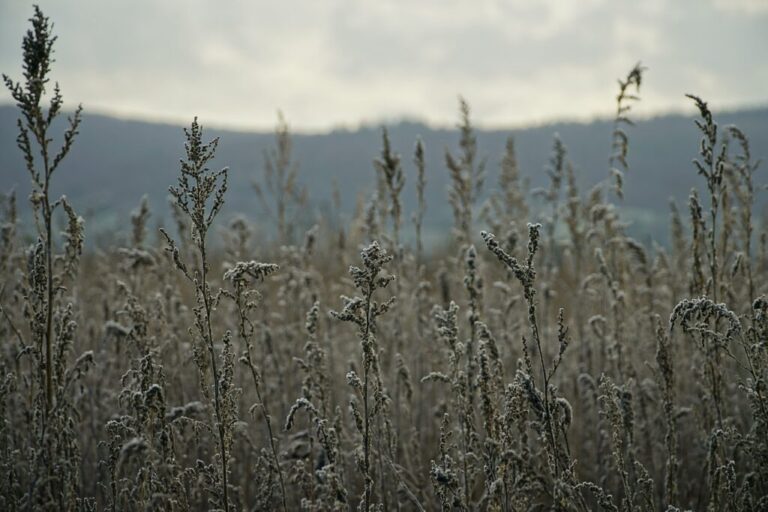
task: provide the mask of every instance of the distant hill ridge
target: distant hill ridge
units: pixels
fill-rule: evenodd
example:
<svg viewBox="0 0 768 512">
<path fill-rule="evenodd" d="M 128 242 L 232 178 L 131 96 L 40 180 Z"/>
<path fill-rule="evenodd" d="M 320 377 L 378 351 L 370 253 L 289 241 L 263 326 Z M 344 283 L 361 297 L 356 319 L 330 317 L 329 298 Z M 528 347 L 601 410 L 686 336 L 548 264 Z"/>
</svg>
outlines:
<svg viewBox="0 0 768 512">
<path fill-rule="evenodd" d="M 168 214 L 167 188 L 175 182 L 184 141 L 181 126 L 115 119 L 107 116 L 85 114 L 74 149 L 56 173 L 54 195 L 66 194 L 87 220 L 89 231 L 128 229 L 128 214 L 147 193 L 156 219 Z M 629 171 L 625 179 L 626 197 L 623 206 L 640 225 L 657 232 L 667 229 L 660 222 L 667 218 L 669 197 L 685 202 L 692 187 L 704 186 L 690 161 L 697 156 L 700 136 L 690 116 L 674 114 L 639 121 L 630 129 Z M 549 158 L 554 133 L 559 133 L 577 170 L 579 186 L 585 192 L 607 175 L 613 122 L 603 120 L 586 123 L 568 122 L 508 130 L 478 130 L 479 154 L 488 157 L 487 191 L 494 187 L 507 136 L 514 136 L 521 173 L 530 178 L 532 188 L 547 183 L 544 169 Z M 350 213 L 359 194 L 373 191 L 374 171 L 371 163 L 380 150 L 381 137 L 379 127 L 337 130 L 324 134 L 294 134 L 294 155 L 300 166 L 300 181 L 308 187 L 313 208 L 319 209 L 331 201 L 334 178 L 340 185 L 343 210 Z M 388 126 L 394 148 L 401 154 L 406 175 L 404 206 L 408 219 L 415 205 L 413 150 L 417 135 L 425 142 L 427 169 L 427 229 L 442 230 L 451 223 L 451 212 L 445 196 L 449 179 L 444 163 L 444 149 L 458 147 L 458 131 L 432 128 L 410 121 Z M 262 176 L 263 151 L 273 143 L 273 134 L 206 129 L 206 137 L 222 137 L 214 165 L 227 166 L 232 170 L 224 217 L 243 214 L 258 222 L 262 212 L 249 184 Z M 29 192 L 28 176 L 15 142 L 17 111 L 12 105 L 0 106 L 0 192 L 16 188 L 23 199 Z M 768 107 L 714 114 L 719 126 L 737 124 L 749 137 L 755 158 L 768 157 Z M 758 170 L 757 184 L 768 184 L 768 168 Z M 758 200 L 766 205 L 765 191 Z"/>
</svg>

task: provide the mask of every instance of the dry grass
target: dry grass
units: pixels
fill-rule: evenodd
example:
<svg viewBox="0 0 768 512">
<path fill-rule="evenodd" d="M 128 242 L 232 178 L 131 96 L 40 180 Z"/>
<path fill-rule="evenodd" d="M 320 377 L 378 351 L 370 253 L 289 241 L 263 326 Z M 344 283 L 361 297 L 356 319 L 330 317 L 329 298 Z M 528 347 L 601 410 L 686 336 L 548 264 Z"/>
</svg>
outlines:
<svg viewBox="0 0 768 512">
<path fill-rule="evenodd" d="M 152 214 L 144 200 L 131 218 L 125 245 L 100 254 L 83 252 L 84 225 L 68 202 L 48 196 L 51 176 L 76 141 L 79 109 L 71 120 L 60 150 L 46 135 L 63 104 L 57 86 L 44 107 L 53 43 L 49 21 L 37 10 L 24 43 L 25 76 L 21 84 L 4 77 L 21 111 L 18 142 L 34 185 L 30 205 L 37 218 L 37 241 L 25 247 L 19 234 L 15 196 L 2 199 L 0 235 L 0 509 L 5 510 L 493 510 L 759 511 L 768 509 L 768 265 L 765 230 L 754 221 L 752 207 L 760 175 L 745 134 L 733 126 L 720 131 L 706 103 L 695 96 L 703 138 L 692 177 L 701 174 L 705 201 L 693 190 L 688 221 L 673 207 L 670 248 L 642 245 L 627 236 L 619 208 L 606 198 L 610 188 L 622 195 L 622 174 L 630 171 L 628 102 L 635 101 L 643 70 L 638 64 L 620 84 L 609 176 L 584 195 L 578 190 L 565 141 L 554 140 L 549 189 L 530 192 L 517 167 L 513 140 L 508 142 L 497 185 L 484 205 L 480 193 L 486 172 L 466 102 L 461 101 L 459 153 L 445 152 L 455 224 L 453 240 L 445 251 L 426 251 L 421 242 L 425 187 L 435 169 L 425 169 L 424 144 L 417 142 L 412 166 L 401 159 L 384 131 L 382 152 L 373 162 L 377 192 L 349 227 L 315 226 L 303 235 L 292 214 L 305 205 L 285 123 L 281 118 L 259 193 L 274 219 L 277 242 L 255 241 L 249 223 L 239 218 L 224 228 L 223 244 L 213 244 L 224 224 L 227 170 L 210 171 L 217 142 L 207 142 L 197 120 L 189 128 L 177 185 L 171 188 L 177 232 L 159 237 L 146 229 Z M 419 201 L 416 212 L 405 212 L 400 196 L 412 178 Z M 411 247 L 403 235 L 411 213 L 416 239 Z M 60 238 L 53 222 L 59 208 L 67 229 Z"/>
</svg>

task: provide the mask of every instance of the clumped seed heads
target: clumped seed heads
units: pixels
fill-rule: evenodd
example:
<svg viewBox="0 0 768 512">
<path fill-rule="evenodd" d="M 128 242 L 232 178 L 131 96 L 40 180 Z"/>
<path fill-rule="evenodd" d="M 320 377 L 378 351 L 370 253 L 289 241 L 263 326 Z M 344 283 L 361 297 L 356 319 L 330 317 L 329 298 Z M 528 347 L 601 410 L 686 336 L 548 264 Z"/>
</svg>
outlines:
<svg viewBox="0 0 768 512">
<path fill-rule="evenodd" d="M 349 272 L 355 286 L 363 297 L 342 297 L 344 306 L 341 312 L 331 311 L 331 315 L 338 320 L 356 324 L 362 348 L 363 381 L 353 372 L 348 373 L 347 379 L 351 386 L 358 391 L 363 403 L 363 409 L 361 413 L 353 401 L 351 404 L 357 427 L 362 439 L 360 469 L 365 479 L 362 506 L 366 512 L 373 506 L 373 481 L 371 456 L 373 423 L 384 404 L 385 399 L 381 379 L 377 344 L 375 336 L 376 329 L 375 320 L 385 313 L 393 302 L 394 298 L 381 303 L 374 300 L 374 293 L 378 290 L 386 288 L 396 277 L 391 275 L 381 275 L 384 266 L 393 259 L 375 240 L 361 251 L 362 268 L 351 265 Z M 373 401 L 369 397 L 372 387 Z"/>
<path fill-rule="evenodd" d="M 165 231 L 161 230 L 168 243 L 167 251 L 171 254 L 174 264 L 195 287 L 196 306 L 194 310 L 197 335 L 201 345 L 195 347 L 195 358 L 204 395 L 209 395 L 206 373 L 211 370 L 213 393 L 212 403 L 215 415 L 215 429 L 218 434 L 219 472 L 208 477 L 220 484 L 211 488 L 215 498 L 225 510 L 229 510 L 228 462 L 232 444 L 232 429 L 237 419 L 235 395 L 237 391 L 232 386 L 234 359 L 231 347 L 231 334 L 228 330 L 222 338 L 224 349 L 221 354 L 221 364 L 216 355 L 216 342 L 214 338 L 212 316 L 215 299 L 209 283 L 210 264 L 207 243 L 207 236 L 215 218 L 224 205 L 224 197 L 227 187 L 228 170 L 211 171 L 207 164 L 213 159 L 218 143 L 218 138 L 204 144 L 202 136 L 202 128 L 195 117 L 190 128 L 184 130 L 186 159 L 181 160 L 181 167 L 177 186 L 168 188 L 177 207 L 189 217 L 193 227 L 193 238 L 197 251 L 197 259 L 199 266 L 190 272 L 173 240 Z M 246 264 L 234 268 L 231 278 L 238 278 L 260 272 L 264 275 L 265 270 L 256 264 Z M 202 354 L 203 350 L 207 352 L 207 357 Z"/>
</svg>

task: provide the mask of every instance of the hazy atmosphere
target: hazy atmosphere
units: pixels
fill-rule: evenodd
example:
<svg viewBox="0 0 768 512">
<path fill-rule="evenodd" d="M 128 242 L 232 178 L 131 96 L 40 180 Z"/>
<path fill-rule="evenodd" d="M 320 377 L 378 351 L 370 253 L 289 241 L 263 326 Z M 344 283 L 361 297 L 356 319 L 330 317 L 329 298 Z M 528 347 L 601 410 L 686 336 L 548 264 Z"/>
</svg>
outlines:
<svg viewBox="0 0 768 512">
<path fill-rule="evenodd" d="M 97 0 L 39 1 L 54 22 L 59 39 L 56 51 L 55 77 L 67 87 L 69 101 L 83 103 L 87 110 L 134 118 L 185 123 L 194 113 L 213 126 L 269 130 L 280 107 L 297 130 L 314 130 L 412 118 L 440 125 L 453 125 L 457 93 L 468 97 L 480 126 L 501 127 L 565 119 L 586 119 L 611 116 L 614 80 L 639 59 L 649 68 L 639 115 L 691 109 L 681 94 L 694 90 L 720 110 L 768 103 L 768 2 L 761 0 L 669 0 L 613 1 L 427 0 L 415 1 L 295 0 L 277 1 L 136 0 L 127 2 Z M 19 73 L 18 44 L 27 26 L 31 2 L 8 0 L 0 2 L 0 69 L 7 73 Z M 0 101 L 10 98 L 3 89 Z"/>
<path fill-rule="evenodd" d="M 768 512 L 768 142 L 768 1 L 672 1 L 273 1 L 18 1 L 0 2 L 0 512 L 51 512 Z"/>
</svg>

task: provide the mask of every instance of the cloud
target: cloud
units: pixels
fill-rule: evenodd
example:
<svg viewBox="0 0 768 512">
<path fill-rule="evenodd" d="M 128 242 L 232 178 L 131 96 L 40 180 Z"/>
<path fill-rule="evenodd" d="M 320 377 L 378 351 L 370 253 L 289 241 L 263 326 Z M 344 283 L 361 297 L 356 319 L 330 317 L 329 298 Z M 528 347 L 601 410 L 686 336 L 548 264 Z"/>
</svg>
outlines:
<svg viewBox="0 0 768 512">
<path fill-rule="evenodd" d="M 768 13 L 768 3 L 763 0 L 714 0 L 715 7 L 724 11 L 730 11 L 745 14 L 764 14 Z"/>
<path fill-rule="evenodd" d="M 480 123 L 494 125 L 522 124 L 560 118 L 584 118 L 611 113 L 616 80 L 640 59 L 649 67 L 641 113 L 686 106 L 683 92 L 698 91 L 720 107 L 766 102 L 766 62 L 749 57 L 768 45 L 768 17 L 750 1 L 740 0 L 729 9 L 719 0 L 707 4 L 691 0 L 605 1 L 423 0 L 419 1 L 295 0 L 273 2 L 185 0 L 110 2 L 95 0 L 41 1 L 42 7 L 55 23 L 59 37 L 54 72 L 68 101 L 82 101 L 87 108 L 136 117 L 181 121 L 196 114 L 217 125 L 264 128 L 272 126 L 277 108 L 282 108 L 296 128 L 318 129 L 407 116 L 442 124 L 454 124 L 457 93 L 467 96 Z M 19 44 L 32 8 L 23 2 L 0 3 L 0 70 L 19 76 Z"/>
</svg>

